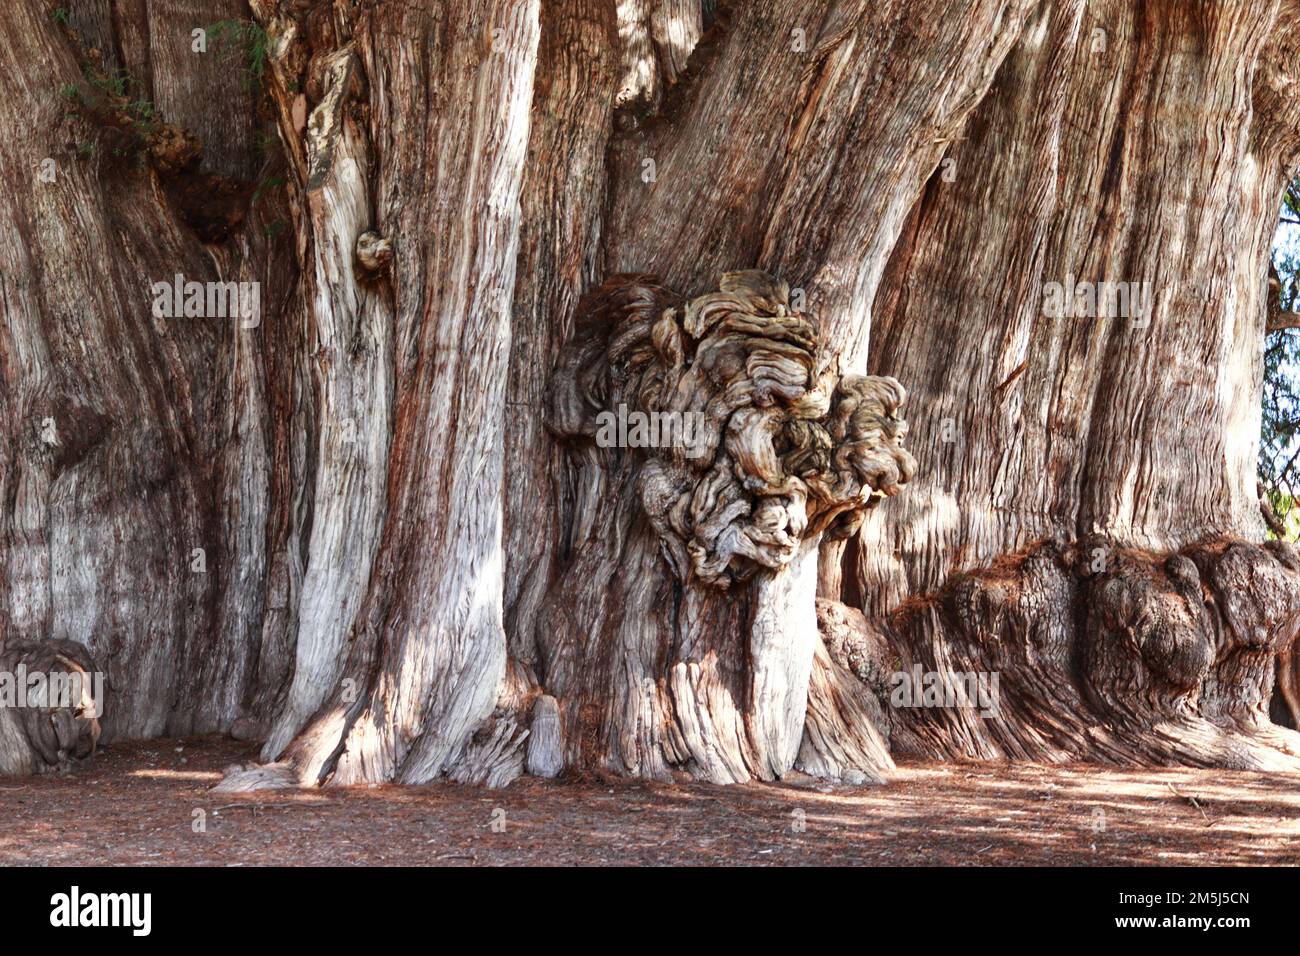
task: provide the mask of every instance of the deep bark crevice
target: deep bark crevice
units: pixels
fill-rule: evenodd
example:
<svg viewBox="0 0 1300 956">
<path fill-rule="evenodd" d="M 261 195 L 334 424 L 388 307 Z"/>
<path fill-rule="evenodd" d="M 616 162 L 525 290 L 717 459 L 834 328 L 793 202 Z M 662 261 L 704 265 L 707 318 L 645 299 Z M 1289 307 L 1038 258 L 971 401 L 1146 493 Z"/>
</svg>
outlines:
<svg viewBox="0 0 1300 956">
<path fill-rule="evenodd" d="M 855 783 L 884 778 L 890 753 L 1292 768 L 1294 737 L 1266 718 L 1297 706 L 1292 553 L 1251 544 L 1263 535 L 1254 477 L 1267 253 L 1283 179 L 1300 156 L 1295 0 L 1131 4 L 1120 0 L 865 0 L 727 4 L 663 0 L 464 0 L 427 4 L 203 0 L 195 4 L 74 4 L 84 55 L 46 4 L 0 6 L 1 62 L 15 94 L 0 103 L 0 234 L 0 621 L 4 641 L 73 640 L 110 675 L 104 740 L 227 730 L 262 742 L 265 765 L 232 773 L 228 787 L 453 779 L 500 786 L 524 771 L 771 780 L 795 768 Z M 1000 676 L 1002 712 L 983 719 L 960 707 L 889 707 L 883 679 L 909 666 Z M 704 415 L 708 455 L 599 446 L 592 421 L 617 407 Z M 257 282 L 263 290 L 261 324 L 151 314 L 149 288 L 179 273 L 199 283 Z M 1045 316 L 1044 286 L 1069 281 L 1150 285 L 1146 316 Z M 239 63 L 191 49 L 190 30 L 236 19 L 266 34 L 261 97 Z M 61 86 L 82 83 L 91 48 L 102 71 L 129 70 L 161 122 L 142 138 L 143 108 L 98 76 L 111 95 L 71 118 Z M 150 163 L 84 161 L 74 146 L 106 125 Z M 271 170 L 258 142 L 271 112 L 287 182 L 249 199 Z M 0 745 L 13 766 L 36 767 L 21 733 Z M 900 447 L 904 382 L 917 471 Z M 878 508 L 879 497 L 906 477 L 910 492 Z M 31 175 L 44 159 L 56 160 L 53 182 Z"/>
</svg>

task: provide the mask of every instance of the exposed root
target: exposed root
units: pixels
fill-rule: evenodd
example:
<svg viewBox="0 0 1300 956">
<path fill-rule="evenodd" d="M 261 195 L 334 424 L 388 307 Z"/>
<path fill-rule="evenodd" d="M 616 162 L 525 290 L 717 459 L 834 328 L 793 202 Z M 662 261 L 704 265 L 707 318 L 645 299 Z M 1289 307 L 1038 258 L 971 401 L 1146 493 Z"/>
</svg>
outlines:
<svg viewBox="0 0 1300 956">
<path fill-rule="evenodd" d="M 234 764 L 224 769 L 224 779 L 212 788 L 212 792 L 229 793 L 250 792 L 259 790 L 284 789 L 296 788 L 301 785 L 291 765 L 285 762 L 270 764 Z"/>
<path fill-rule="evenodd" d="M 1107 764 L 1149 766 L 1178 765 L 1300 772 L 1300 734 L 1271 724 L 1268 716 L 1276 656 L 1291 645 L 1300 626 L 1300 563 L 1292 546 L 1275 542 L 1262 547 L 1235 541 L 1211 541 L 1165 557 L 1123 549 L 1099 535 L 1069 547 L 1047 543 L 1024 555 L 1017 566 L 963 577 L 930 602 L 914 602 L 891 617 L 883 631 L 898 657 L 897 687 L 910 672 L 950 679 L 972 674 L 997 690 L 992 708 L 981 708 L 959 700 L 913 701 L 891 691 L 892 742 L 897 752 L 933 756 L 1050 761 L 1088 760 Z"/>
</svg>

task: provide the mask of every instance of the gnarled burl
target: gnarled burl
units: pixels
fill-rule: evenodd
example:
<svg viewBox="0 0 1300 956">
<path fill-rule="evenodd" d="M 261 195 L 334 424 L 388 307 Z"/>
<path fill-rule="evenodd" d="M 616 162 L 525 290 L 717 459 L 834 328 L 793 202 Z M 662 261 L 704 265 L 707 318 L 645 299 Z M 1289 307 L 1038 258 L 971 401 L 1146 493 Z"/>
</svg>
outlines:
<svg viewBox="0 0 1300 956">
<path fill-rule="evenodd" d="M 863 782 L 890 764 L 887 745 L 869 721 L 847 734 L 833 726 L 875 706 L 870 691 L 826 655 L 817 631 L 816 600 L 818 544 L 856 531 L 865 510 L 901 489 L 913 476 L 916 464 L 902 445 L 907 425 L 897 416 L 906 392 L 894 378 L 840 375 L 813 318 L 791 309 L 787 285 L 758 271 L 724 273 L 719 290 L 684 302 L 647 275 L 618 275 L 586 296 L 552 384 L 548 424 L 574 451 L 567 501 L 576 530 L 535 632 L 537 680 L 559 703 L 563 764 L 662 779 L 677 771 L 718 782 L 777 778 L 795 766 L 824 775 Z M 691 436 L 650 447 L 601 447 L 601 414 L 691 417 L 691 427 L 668 434 Z M 629 429 L 623 444 L 642 444 Z"/>
<path fill-rule="evenodd" d="M 1211 539 L 1166 556 L 1123 547 L 1101 534 L 1077 542 L 1045 541 L 984 571 L 961 576 L 940 593 L 909 602 L 879 624 L 899 668 L 999 674 L 1001 693 L 992 714 L 981 715 L 971 708 L 904 708 L 893 711 L 890 738 L 895 752 L 921 756 L 1092 762 L 1140 766 L 1179 765 L 1300 772 L 1300 733 L 1273 724 L 1268 715 L 1276 658 L 1292 645 L 1300 628 L 1300 555 L 1290 543 Z"/>
<path fill-rule="evenodd" d="M 0 672 L 6 685 L 0 698 L 0 775 L 68 771 L 93 758 L 101 731 L 99 722 L 101 701 L 95 699 L 97 665 L 84 646 L 71 640 L 0 639 Z"/>
</svg>

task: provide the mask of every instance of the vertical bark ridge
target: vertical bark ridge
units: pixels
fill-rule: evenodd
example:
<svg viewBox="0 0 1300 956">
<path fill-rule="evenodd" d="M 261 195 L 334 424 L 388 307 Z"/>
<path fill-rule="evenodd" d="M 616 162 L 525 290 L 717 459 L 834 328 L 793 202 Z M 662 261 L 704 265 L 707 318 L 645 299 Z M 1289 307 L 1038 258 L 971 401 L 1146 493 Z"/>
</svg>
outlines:
<svg viewBox="0 0 1300 956">
<path fill-rule="evenodd" d="M 561 556 L 566 507 L 562 455 L 544 429 L 543 414 L 546 385 L 561 348 L 572 332 L 572 319 L 582 292 L 596 281 L 603 266 L 601 244 L 607 177 L 604 156 L 613 127 L 613 86 L 616 78 L 614 10 L 610 3 L 600 2 L 552 2 L 542 5 L 537 75 L 528 155 L 521 195 L 521 236 L 512 322 L 510 372 L 506 403 L 506 570 L 505 603 L 512 655 L 532 668 L 537 662 L 535 630 L 539 605 L 553 578 L 555 561 Z"/>
<path fill-rule="evenodd" d="M 368 68 L 371 118 L 380 119 L 386 158 L 378 182 L 378 220 L 397 238 L 393 268 L 409 280 L 395 288 L 395 380 L 387 512 L 367 594 L 359 612 L 342 681 L 286 755 L 302 779 L 315 782 L 330 774 L 338 784 L 380 779 L 422 782 L 448 770 L 493 710 L 507 662 L 501 600 L 504 563 L 501 534 L 503 405 L 519 222 L 519 191 L 527 141 L 538 30 L 538 4 L 484 3 L 456 22 L 422 9 L 383 10 L 359 25 L 357 40 Z M 430 48 L 437 52 L 427 71 L 417 68 Z M 456 203 L 431 201 L 455 194 Z"/>
<path fill-rule="evenodd" d="M 1262 128 L 1252 107 L 1279 96 L 1272 49 L 1278 41 L 1278 5 L 1206 4 L 1148 7 L 1089 2 L 1078 25 L 1059 6 L 1042 10 L 1042 30 L 1028 30 L 955 149 L 955 183 L 934 182 L 915 211 L 881 288 L 871 363 L 914 383 L 926 490 L 864 524 L 858 569 L 869 616 L 889 617 L 891 642 L 906 664 L 934 674 L 1000 675 L 1001 710 L 985 720 L 968 709 L 903 708 L 894 742 L 914 753 L 1294 768 L 1298 739 L 1266 722 L 1274 660 L 1294 640 L 1293 556 L 1240 544 L 1263 537 L 1253 490 L 1266 262 L 1284 174 L 1295 162 L 1294 142 L 1277 132 L 1272 102 Z M 1047 282 L 1144 282 L 1153 297 L 1147 323 L 1132 315 L 1053 319 L 1044 313 Z M 976 403 L 953 383 L 988 382 L 988 400 Z M 917 313 L 941 317 L 926 324 L 909 320 Z"/>
<path fill-rule="evenodd" d="M 161 117 L 130 124 L 108 78 L 119 44 L 103 8 L 81 9 L 78 22 L 93 24 L 98 50 L 64 27 L 40 4 L 6 6 L 0 55 L 8 61 L 15 88 L 0 115 L 7 130 L 33 130 L 33 136 L 4 136 L 2 160 L 11 189 L 3 202 L 6 231 L 0 270 L 5 319 L 0 345 L 4 382 L 0 496 L 5 511 L 0 531 L 0 629 L 5 637 L 67 638 L 84 644 L 105 669 L 115 697 L 103 723 L 106 739 L 217 730 L 230 725 L 259 653 L 256 633 L 260 583 L 256 559 L 236 558 L 254 546 L 262 505 L 254 488 L 242 507 L 211 493 L 234 475 L 252 476 L 261 466 L 256 434 L 237 454 L 229 445 L 232 428 L 250 433 L 252 418 L 230 423 L 230 397 L 248 365 L 230 361 L 235 350 L 247 361 L 258 332 L 236 328 L 235 319 L 155 316 L 153 285 L 181 273 L 188 280 L 211 281 L 258 271 L 239 255 L 214 254 L 198 239 L 188 210 L 172 203 L 197 179 L 195 136 Z M 219 215 L 240 218 L 239 188 L 232 188 Z M 213 169 L 228 159 L 245 170 L 247 157 L 212 149 Z M 220 19 L 217 4 L 194 7 L 202 18 Z M 217 625 L 237 600 L 248 613 Z M 258 239 L 250 259 L 262 259 L 270 245 Z M 202 549 L 207 567 L 195 571 L 195 549 Z M 251 117 L 231 118 L 243 130 Z"/>
</svg>

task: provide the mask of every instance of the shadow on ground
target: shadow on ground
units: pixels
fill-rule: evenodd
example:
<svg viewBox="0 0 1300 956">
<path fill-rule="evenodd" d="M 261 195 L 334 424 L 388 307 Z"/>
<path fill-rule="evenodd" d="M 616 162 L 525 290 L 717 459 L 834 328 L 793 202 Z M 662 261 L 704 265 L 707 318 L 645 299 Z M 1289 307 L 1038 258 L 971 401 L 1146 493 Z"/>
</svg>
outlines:
<svg viewBox="0 0 1300 956">
<path fill-rule="evenodd" d="M 226 764 L 252 758 L 254 749 L 216 736 L 115 746 L 101 754 L 91 768 L 69 776 L 0 779 L 0 804 L 6 821 L 0 836 L 0 861 L 7 864 L 414 865 L 588 864 L 929 865 L 1219 865 L 1300 864 L 1300 776 L 1183 769 L 1124 771 L 1085 766 L 914 763 L 901 766 L 885 787 L 829 787 L 807 779 L 779 785 L 714 786 L 629 783 L 559 783 L 526 779 L 497 792 L 448 784 L 235 795 L 210 793 Z"/>
</svg>

